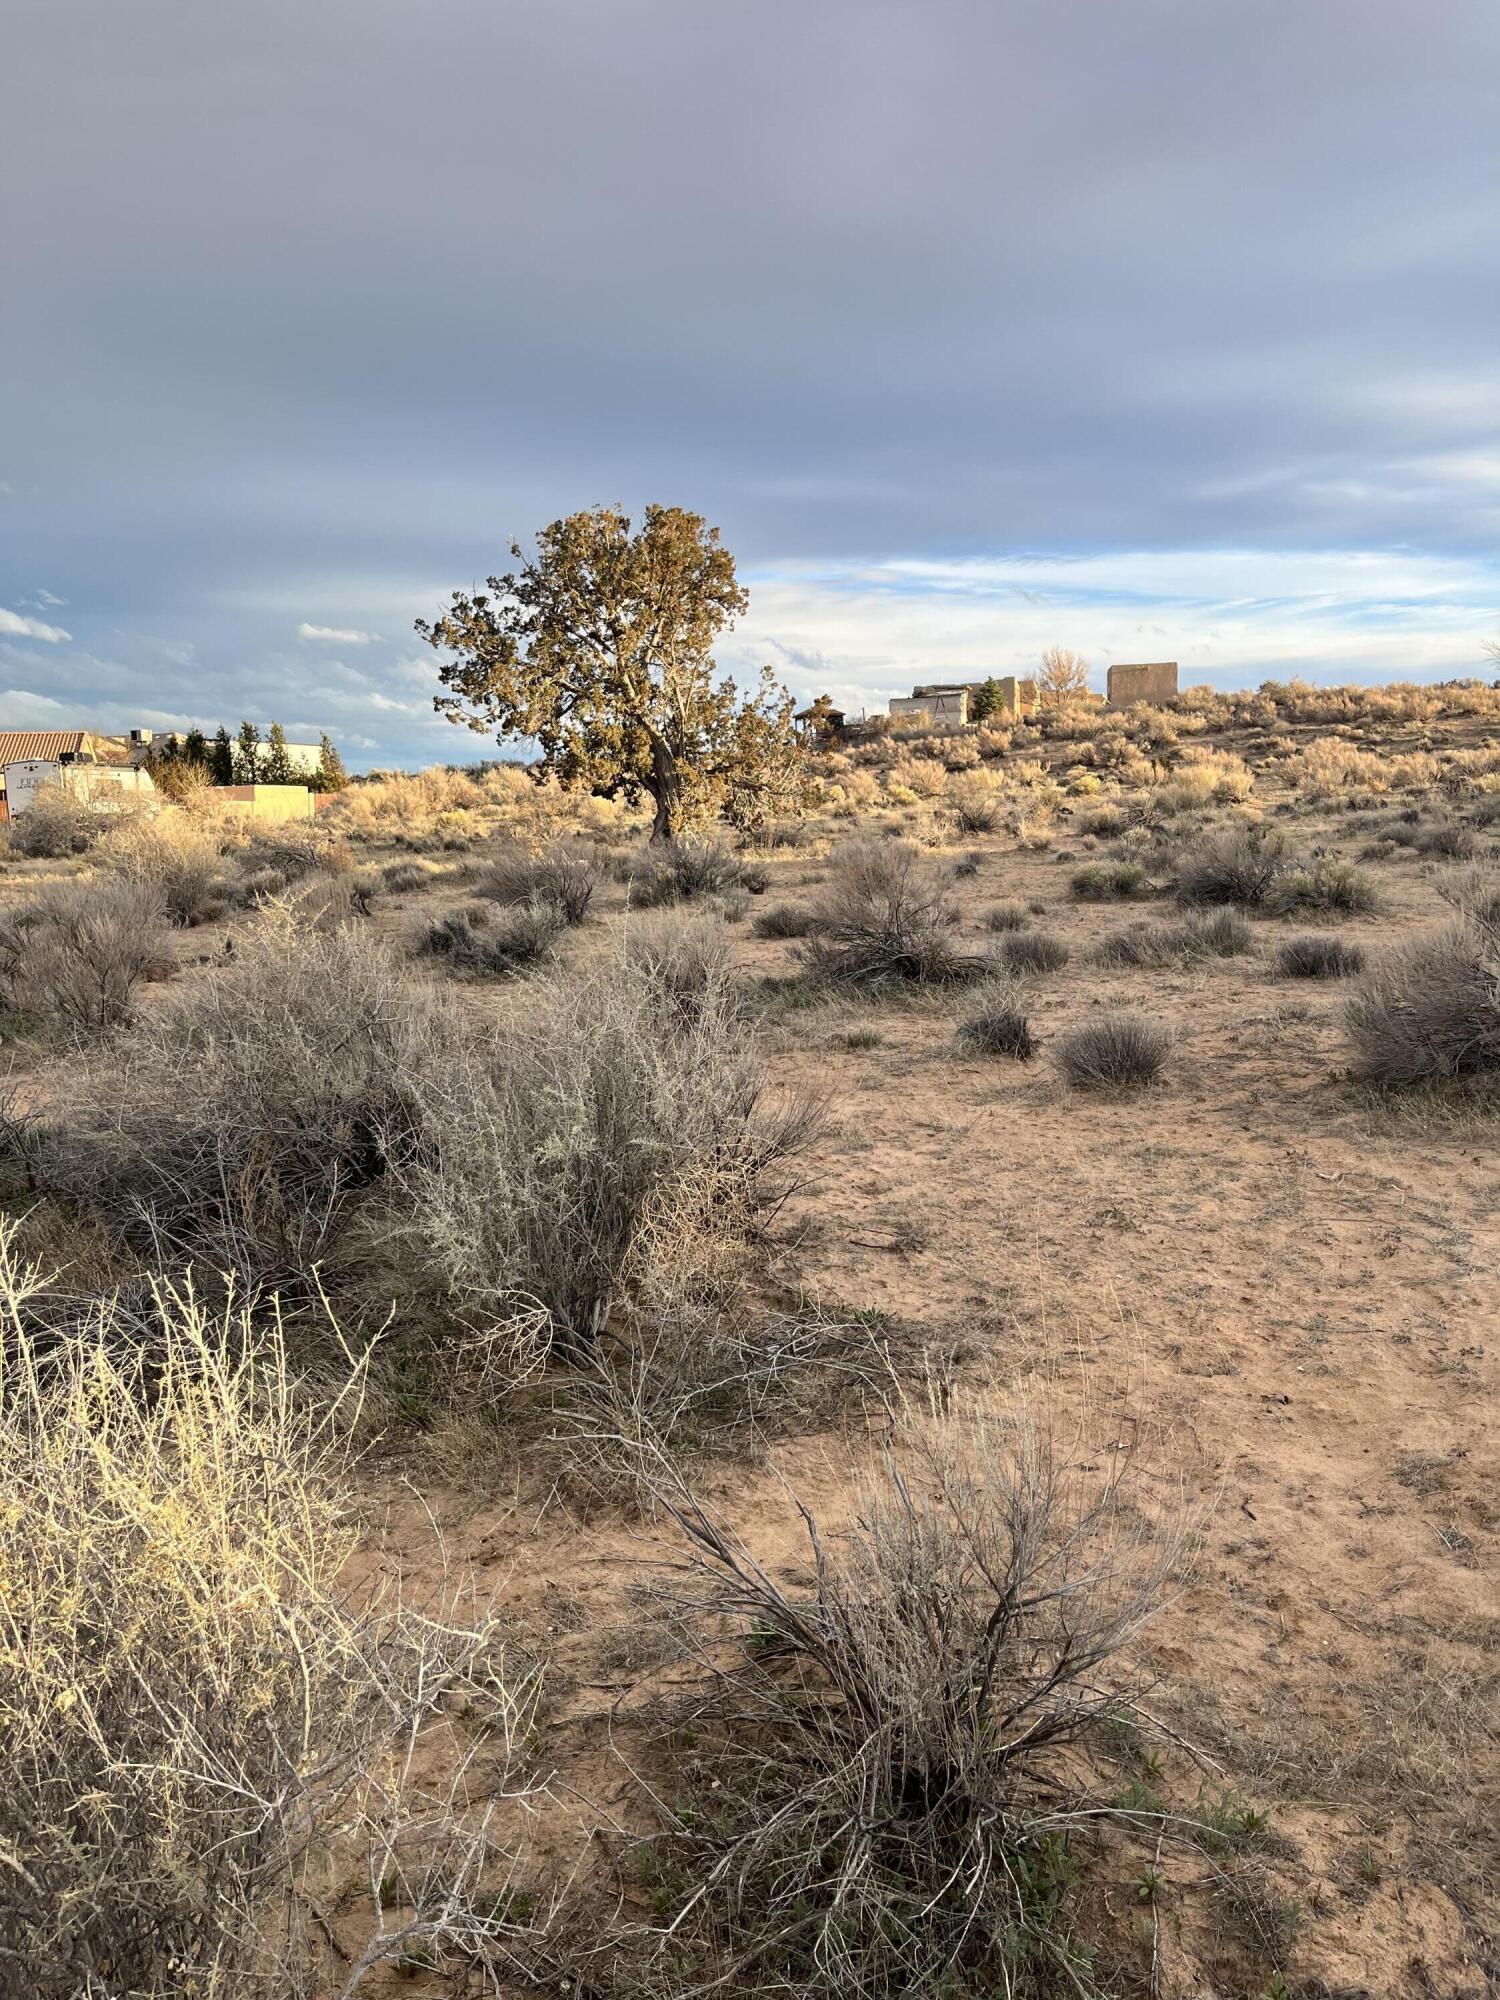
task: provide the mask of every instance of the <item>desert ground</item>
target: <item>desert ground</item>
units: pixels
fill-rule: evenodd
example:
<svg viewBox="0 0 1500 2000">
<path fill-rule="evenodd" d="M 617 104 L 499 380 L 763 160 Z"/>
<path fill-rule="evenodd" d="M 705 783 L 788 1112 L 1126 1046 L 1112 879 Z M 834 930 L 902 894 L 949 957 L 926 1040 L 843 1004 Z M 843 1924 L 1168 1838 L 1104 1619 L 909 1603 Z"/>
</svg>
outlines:
<svg viewBox="0 0 1500 2000">
<path fill-rule="evenodd" d="M 168 816 L 208 832 L 202 890 L 107 1026 L 53 1021 L 10 959 L 8 1202 L 22 1245 L 81 1296 L 138 1286 L 153 1257 L 75 1178 L 52 1184 L 35 1133 L 65 1129 L 126 1038 L 232 974 L 266 921 L 356 933 L 500 1045 L 548 994 L 617 959 L 634 927 L 684 923 L 721 935 L 737 1007 L 751 1026 L 761 1105 L 806 1113 L 782 1181 L 727 1244 L 691 1205 L 652 1210 L 632 1257 L 651 1269 L 604 1390 L 576 1354 L 453 1363 L 450 1309 L 416 1294 L 409 1237 L 379 1210 L 320 1267 L 349 1339 L 399 1312 L 376 1359 L 340 1502 L 356 1532 L 341 1573 L 355 1597 L 442 1586 L 489 1611 L 529 1695 L 498 1738 L 459 1705 L 425 1715 L 412 1756 L 426 1783 L 464 1763 L 459 1818 L 499 1798 L 482 1876 L 491 1917 L 375 1953 L 360 1992 L 1089 1992 L 1178 1996 L 1483 1996 L 1500 1982 L 1497 1524 L 1500 1520 L 1500 1196 L 1493 1073 L 1393 1084 L 1368 1075 L 1344 1010 L 1372 969 L 1451 919 L 1454 878 L 1500 864 L 1500 695 L 1286 690 L 1187 710 L 842 745 L 819 758 L 822 795 L 804 816 L 749 834 L 709 833 L 718 861 L 645 911 L 640 818 L 503 773 L 359 783 L 308 832 L 231 833 L 190 802 Z M 724 1721 L 700 1690 L 731 1686 L 749 1625 L 682 1571 L 695 1506 L 794 1603 L 815 1589 L 820 1550 L 869 1531 L 870 1486 L 899 1464 L 920 1484 L 923 1437 L 1021 1423 L 1130 1529 L 1131 1560 L 1152 1566 L 1152 1606 L 1098 1670 L 1137 1705 L 1057 1744 L 1038 1781 L 1070 1798 L 1066 1868 L 1009 1952 L 902 1985 L 874 1952 L 843 1987 L 755 1942 L 757 1917 L 690 1861 Z M 944 908 L 942 973 L 846 978 L 817 957 L 850 844 L 904 855 Z M 598 874 L 584 920 L 535 950 L 487 956 L 486 869 L 563 843 Z M 678 1364 L 651 1345 L 653 1316 L 703 1304 L 761 1344 L 743 1392 L 715 1383 L 676 1428 L 639 1382 Z M 317 1849 L 316 1964 L 307 1991 L 344 1992 L 369 1934 L 407 1919 L 407 1874 L 387 1896 L 332 1835 Z M 1195 859 L 1253 826 L 1285 848 L 1279 880 L 1223 951 L 1183 942 L 1181 925 L 1231 899 L 1185 893 Z M 1059 1062 L 1071 1036 L 1126 1010 L 1167 1035 L 1156 1076 L 1139 1087 L 1081 1087 Z M 64 856 L 12 854 L 0 879 L 5 921 L 62 885 L 160 873 L 112 834 Z M 1026 1057 L 984 1049 L 965 1026 L 997 992 L 1028 1024 Z M 1279 954 L 1308 932 L 1350 947 L 1343 976 L 1297 977 Z M 1038 938 L 1066 947 L 1051 968 L 1022 964 Z M 798 1366 L 765 1367 L 769 1327 Z"/>
</svg>

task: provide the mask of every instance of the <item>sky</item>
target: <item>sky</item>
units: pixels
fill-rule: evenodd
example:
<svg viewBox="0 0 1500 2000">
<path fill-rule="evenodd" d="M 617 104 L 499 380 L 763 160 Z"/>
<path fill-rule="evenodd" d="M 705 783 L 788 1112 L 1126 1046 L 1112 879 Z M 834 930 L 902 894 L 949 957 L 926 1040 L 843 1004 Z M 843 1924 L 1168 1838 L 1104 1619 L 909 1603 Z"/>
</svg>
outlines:
<svg viewBox="0 0 1500 2000">
<path fill-rule="evenodd" d="M 1026 669 L 1053 642 L 1084 652 L 1100 687 L 1110 660 L 1177 658 L 1186 685 L 1494 675 L 1483 641 L 1500 629 L 1500 14 L 1494 0 L 319 0 L 315 0 L 8 0 L 0 66 L 0 726 L 176 727 L 279 719 L 295 741 L 329 729 L 354 769 L 472 758 L 486 745 L 433 715 L 436 659 L 411 630 L 552 518 L 595 503 L 684 505 L 721 526 L 751 600 L 718 656 L 737 675 L 770 662 L 795 693 L 873 709 L 916 681 Z"/>
</svg>

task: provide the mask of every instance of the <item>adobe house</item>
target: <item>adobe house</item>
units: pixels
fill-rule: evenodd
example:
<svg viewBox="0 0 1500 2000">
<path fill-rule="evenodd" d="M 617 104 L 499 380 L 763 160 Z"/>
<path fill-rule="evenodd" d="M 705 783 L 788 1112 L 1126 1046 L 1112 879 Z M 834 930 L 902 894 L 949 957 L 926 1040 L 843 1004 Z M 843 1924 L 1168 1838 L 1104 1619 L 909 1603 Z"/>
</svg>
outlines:
<svg viewBox="0 0 1500 2000">
<path fill-rule="evenodd" d="M 1160 706 L 1174 702 L 1178 696 L 1178 666 L 1176 661 L 1110 665 L 1107 679 L 1107 701 L 1110 708 L 1119 708 L 1139 704 Z"/>
<path fill-rule="evenodd" d="M 930 723 L 966 725 L 969 719 L 968 706 L 971 690 L 967 684 L 938 684 L 914 687 L 911 697 L 891 697 L 888 706 L 892 720 L 915 720 L 924 714 Z"/>
</svg>

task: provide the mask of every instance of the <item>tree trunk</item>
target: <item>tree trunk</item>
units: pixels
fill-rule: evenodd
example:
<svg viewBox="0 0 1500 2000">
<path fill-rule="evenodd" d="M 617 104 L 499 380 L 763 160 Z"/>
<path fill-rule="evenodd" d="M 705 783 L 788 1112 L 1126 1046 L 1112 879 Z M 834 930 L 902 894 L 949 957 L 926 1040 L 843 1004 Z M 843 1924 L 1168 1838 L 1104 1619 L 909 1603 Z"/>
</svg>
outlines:
<svg viewBox="0 0 1500 2000">
<path fill-rule="evenodd" d="M 652 742 L 652 772 L 649 788 L 655 804 L 655 814 L 650 838 L 652 842 L 674 839 L 679 829 L 681 792 L 681 783 L 675 757 L 665 741 L 657 739 Z"/>
</svg>

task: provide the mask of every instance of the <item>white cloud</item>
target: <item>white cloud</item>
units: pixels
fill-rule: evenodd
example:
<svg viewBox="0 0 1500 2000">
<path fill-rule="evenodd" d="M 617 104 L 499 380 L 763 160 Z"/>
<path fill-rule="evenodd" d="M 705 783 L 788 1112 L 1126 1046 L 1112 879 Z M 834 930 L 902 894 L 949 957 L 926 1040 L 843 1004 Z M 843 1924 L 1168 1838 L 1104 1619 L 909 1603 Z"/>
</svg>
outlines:
<svg viewBox="0 0 1500 2000">
<path fill-rule="evenodd" d="M 71 634 L 62 628 L 47 624 L 40 620 L 30 618 L 0 607 L 0 635 L 28 638 L 52 643 L 65 642 L 71 640 Z"/>
<path fill-rule="evenodd" d="M 1052 642 L 1073 646 L 1092 662 L 1098 687 L 1111 660 L 1176 658 L 1186 685 L 1206 681 L 1222 687 L 1248 687 L 1270 677 L 1362 682 L 1488 675 L 1482 640 L 1500 624 L 1500 568 L 1482 561 L 1375 551 L 1156 550 L 1087 556 L 941 561 L 899 559 L 879 564 L 815 566 L 751 578 L 751 611 L 720 656 L 742 679 L 768 659 L 798 695 L 828 691 L 846 707 L 878 706 L 919 680 L 1025 670 Z"/>
<path fill-rule="evenodd" d="M 349 645 L 363 645 L 379 641 L 379 635 L 351 628 L 335 628 L 301 622 L 296 630 L 300 640 Z"/>
<path fill-rule="evenodd" d="M 0 716 L 7 726 L 34 724 L 41 727 L 50 727 L 68 719 L 69 713 L 63 704 L 49 697 L 23 689 L 8 689 L 0 693 Z"/>
<path fill-rule="evenodd" d="M 55 595 L 45 588 L 39 588 L 33 601 L 42 607 L 53 608 L 64 606 L 68 600 Z"/>
</svg>

